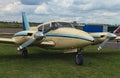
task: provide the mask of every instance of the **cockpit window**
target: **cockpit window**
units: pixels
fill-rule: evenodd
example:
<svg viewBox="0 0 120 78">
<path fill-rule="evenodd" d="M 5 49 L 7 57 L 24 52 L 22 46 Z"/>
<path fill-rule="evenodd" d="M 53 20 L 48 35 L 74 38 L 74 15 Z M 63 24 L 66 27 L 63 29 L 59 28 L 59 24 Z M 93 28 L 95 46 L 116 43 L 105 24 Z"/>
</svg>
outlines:
<svg viewBox="0 0 120 78">
<path fill-rule="evenodd" d="M 41 26 L 38 28 L 39 29 L 37 30 L 42 32 L 43 30 L 43 26 Z"/>
<path fill-rule="evenodd" d="M 38 28 L 38 31 L 45 32 L 49 30 L 50 28 L 50 24 L 46 24 L 41 26 Z"/>
<path fill-rule="evenodd" d="M 53 22 L 52 25 L 54 27 L 73 27 L 71 23 L 63 22 Z"/>
<path fill-rule="evenodd" d="M 44 27 L 44 32 L 48 31 L 50 28 L 50 24 L 45 24 Z"/>
<path fill-rule="evenodd" d="M 50 23 L 49 23 L 39 26 L 38 31 L 44 32 L 45 33 L 51 30 L 54 30 L 61 27 L 72 27 L 73 28 L 72 24 L 67 22 L 52 22 Z"/>
</svg>

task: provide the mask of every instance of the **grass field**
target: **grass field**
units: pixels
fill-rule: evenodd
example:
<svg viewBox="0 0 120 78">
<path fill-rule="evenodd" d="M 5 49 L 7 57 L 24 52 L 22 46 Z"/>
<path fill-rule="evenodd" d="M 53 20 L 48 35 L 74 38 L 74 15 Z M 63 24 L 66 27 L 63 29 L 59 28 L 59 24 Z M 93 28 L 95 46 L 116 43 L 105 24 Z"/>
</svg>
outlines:
<svg viewBox="0 0 120 78">
<path fill-rule="evenodd" d="M 96 48 L 97 48 L 96 46 L 92 47 L 93 46 L 87 47 L 86 47 L 83 53 L 84 57 L 84 64 L 83 66 L 79 66 L 74 63 L 75 54 L 66 54 L 60 53 L 63 51 L 54 51 L 41 49 L 37 47 L 30 47 L 28 48 L 29 52 L 29 57 L 25 59 L 21 57 L 21 55 L 17 53 L 17 49 L 16 51 L 17 46 L 16 45 L 4 44 L 0 44 L 0 78 L 120 78 L 120 49 L 115 49 L 105 48 L 101 51 L 104 53 L 99 53 Z"/>
</svg>

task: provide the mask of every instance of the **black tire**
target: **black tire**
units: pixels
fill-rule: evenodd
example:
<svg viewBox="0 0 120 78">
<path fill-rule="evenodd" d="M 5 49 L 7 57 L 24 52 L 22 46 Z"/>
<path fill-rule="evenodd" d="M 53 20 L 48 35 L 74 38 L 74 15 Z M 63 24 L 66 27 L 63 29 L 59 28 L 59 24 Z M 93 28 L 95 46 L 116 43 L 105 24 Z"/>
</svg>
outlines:
<svg viewBox="0 0 120 78">
<path fill-rule="evenodd" d="M 22 54 L 23 58 L 27 58 L 28 56 L 28 52 L 25 48 L 25 50 L 23 50 Z"/>
<path fill-rule="evenodd" d="M 76 56 L 76 60 L 75 60 L 77 65 L 83 65 L 83 55 L 82 54 L 78 54 L 77 52 Z"/>
</svg>

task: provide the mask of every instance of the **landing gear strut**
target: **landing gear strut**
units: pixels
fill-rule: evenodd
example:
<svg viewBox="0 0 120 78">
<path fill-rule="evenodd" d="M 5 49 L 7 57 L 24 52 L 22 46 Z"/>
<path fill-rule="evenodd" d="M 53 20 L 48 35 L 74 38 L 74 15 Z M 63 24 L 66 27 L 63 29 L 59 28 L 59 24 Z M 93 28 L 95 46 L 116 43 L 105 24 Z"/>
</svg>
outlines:
<svg viewBox="0 0 120 78">
<path fill-rule="evenodd" d="M 82 49 L 80 48 L 78 49 L 77 50 L 76 57 L 75 61 L 77 65 L 83 65 L 83 55 L 81 53 Z"/>
<path fill-rule="evenodd" d="M 22 55 L 24 58 L 28 57 L 28 52 L 26 48 L 24 50 L 23 48 Z"/>
</svg>

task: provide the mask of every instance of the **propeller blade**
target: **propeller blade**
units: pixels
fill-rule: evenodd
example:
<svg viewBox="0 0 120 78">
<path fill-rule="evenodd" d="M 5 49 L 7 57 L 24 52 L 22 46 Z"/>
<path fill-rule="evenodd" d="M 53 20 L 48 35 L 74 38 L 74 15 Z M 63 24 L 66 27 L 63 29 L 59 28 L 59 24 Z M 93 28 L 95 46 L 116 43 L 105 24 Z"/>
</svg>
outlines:
<svg viewBox="0 0 120 78">
<path fill-rule="evenodd" d="M 99 45 L 98 50 L 101 50 L 104 46 L 110 39 L 111 38 L 107 38 L 103 43 Z"/>
<path fill-rule="evenodd" d="M 23 49 L 33 43 L 36 39 L 37 38 L 33 38 L 29 40 L 24 43 L 18 47 L 18 51 L 22 50 Z"/>
<path fill-rule="evenodd" d="M 34 37 L 25 42 L 21 45 L 18 47 L 18 51 L 19 51 L 30 45 L 36 41 L 37 40 L 42 40 L 44 38 L 44 34 L 41 32 L 36 32 L 35 34 L 34 32 Z"/>
</svg>

